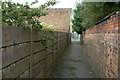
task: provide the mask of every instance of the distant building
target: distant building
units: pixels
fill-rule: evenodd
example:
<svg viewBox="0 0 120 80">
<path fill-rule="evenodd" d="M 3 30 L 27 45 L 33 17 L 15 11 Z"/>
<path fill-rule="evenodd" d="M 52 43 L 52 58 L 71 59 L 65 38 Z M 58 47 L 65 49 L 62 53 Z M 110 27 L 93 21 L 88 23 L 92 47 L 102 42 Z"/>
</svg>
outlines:
<svg viewBox="0 0 120 80">
<path fill-rule="evenodd" d="M 48 12 L 49 14 L 45 16 L 40 17 L 39 20 L 41 22 L 43 22 L 48 25 L 52 25 L 56 27 L 56 31 L 69 32 L 71 31 L 70 20 L 70 16 L 71 8 L 51 8 L 53 9 L 49 9 Z"/>
<path fill-rule="evenodd" d="M 76 39 L 80 39 L 80 35 L 78 34 L 76 33 L 78 32 L 72 32 L 72 38 Z"/>
</svg>

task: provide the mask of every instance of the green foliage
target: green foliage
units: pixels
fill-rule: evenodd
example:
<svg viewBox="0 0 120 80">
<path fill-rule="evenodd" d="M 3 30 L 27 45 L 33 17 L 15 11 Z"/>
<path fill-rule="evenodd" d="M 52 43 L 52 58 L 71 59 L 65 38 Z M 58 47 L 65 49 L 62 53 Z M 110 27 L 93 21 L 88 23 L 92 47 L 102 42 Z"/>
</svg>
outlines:
<svg viewBox="0 0 120 80">
<path fill-rule="evenodd" d="M 17 3 L 11 2 L 7 1 L 9 2 L 2 2 L 2 12 L 3 16 L 2 14 L 3 18 L 2 19 L 3 23 L 7 24 L 8 25 L 12 25 L 18 27 L 23 27 L 27 28 L 25 27 L 30 28 L 28 27 L 33 26 L 34 29 L 41 29 L 42 27 L 40 24 L 39 20 L 36 18 L 39 17 L 44 16 L 48 14 L 46 11 L 47 9 L 48 11 L 49 6 L 56 4 L 56 1 L 55 0 L 49 1 L 42 5 L 41 5 L 37 8 L 31 8 L 29 7 L 37 3 L 38 3 L 38 0 L 36 0 L 30 4 L 29 5 L 27 1 L 25 5 Z"/>
<path fill-rule="evenodd" d="M 40 24 L 42 25 L 42 29 L 40 30 L 46 30 L 51 31 L 55 31 L 56 28 L 52 25 L 47 25 L 43 22 Z"/>
<path fill-rule="evenodd" d="M 45 48 L 49 48 L 50 47 L 46 45 L 48 44 L 45 42 L 49 40 L 53 42 L 55 39 L 55 38 L 50 36 L 44 35 L 44 36 L 41 40 L 41 42 Z"/>
<path fill-rule="evenodd" d="M 56 4 L 56 0 L 50 0 L 45 3 L 46 4 L 41 5 L 37 8 L 31 8 L 29 7 L 39 2 L 38 1 L 38 0 L 36 0 L 30 4 L 29 5 L 27 1 L 25 5 L 21 4 L 8 1 L 9 2 L 4 1 L 6 2 L 2 2 L 2 20 L 5 25 L 11 25 L 17 27 L 19 27 L 30 28 L 32 25 L 33 29 L 41 30 L 44 26 L 40 24 L 42 23 L 40 21 L 39 23 L 38 17 L 45 16 L 48 14 L 48 13 L 45 11 L 49 9 L 49 6 L 53 5 L 52 6 Z M 47 48 L 46 44 L 46 40 L 49 40 L 54 41 L 54 38 L 49 36 L 47 36 L 43 34 L 44 36 L 43 40 L 42 38 L 41 40 L 42 44 Z"/>
<path fill-rule="evenodd" d="M 120 2 L 82 2 L 82 6 L 83 8 L 81 12 L 82 16 L 81 14 L 82 20 L 82 25 L 86 27 L 87 28 L 93 27 L 95 24 L 96 23 L 105 17 L 109 14 L 115 11 L 116 11 L 120 10 Z"/>
<path fill-rule="evenodd" d="M 80 4 L 81 3 L 77 3 L 76 9 L 74 11 L 74 18 L 72 22 L 73 24 L 73 29 L 78 32 L 81 31 L 83 31 L 88 28 L 92 27 L 99 21 L 105 17 L 109 14 L 115 11 L 116 11 L 120 10 L 120 2 L 83 2 Z"/>
<path fill-rule="evenodd" d="M 73 31 L 76 31 L 78 34 L 82 34 L 82 31 L 86 30 L 85 29 L 81 24 L 82 20 L 80 11 L 82 10 L 82 5 L 79 3 L 76 4 L 76 8 L 77 9 L 73 10 L 74 15 L 72 16 L 74 17 L 72 21 L 73 26 L 72 24 Z"/>
</svg>

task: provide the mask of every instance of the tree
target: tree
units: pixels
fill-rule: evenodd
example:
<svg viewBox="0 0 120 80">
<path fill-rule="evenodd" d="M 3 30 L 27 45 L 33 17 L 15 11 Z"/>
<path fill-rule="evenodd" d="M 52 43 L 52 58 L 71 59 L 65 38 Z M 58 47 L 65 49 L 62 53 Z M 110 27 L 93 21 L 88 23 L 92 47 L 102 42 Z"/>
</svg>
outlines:
<svg viewBox="0 0 120 80">
<path fill-rule="evenodd" d="M 85 26 L 87 28 L 93 27 L 96 23 L 105 17 L 109 14 L 116 11 L 120 10 L 120 2 L 82 2 L 81 4 L 83 8 L 81 12 L 82 15 L 79 17 L 82 17 L 82 24 L 81 22 L 82 26 Z"/>
<path fill-rule="evenodd" d="M 2 20 L 4 24 L 8 25 L 12 25 L 16 27 L 21 27 L 30 28 L 31 24 L 33 27 L 33 28 L 37 29 L 41 29 L 42 27 L 42 26 L 39 21 L 37 17 L 39 17 L 44 16 L 48 14 L 48 13 L 45 11 L 49 9 L 49 6 L 53 5 L 52 6 L 56 4 L 56 0 L 50 0 L 46 2 L 47 3 L 41 5 L 37 8 L 31 8 L 29 7 L 39 2 L 38 1 L 38 0 L 36 0 L 30 4 L 29 5 L 27 1 L 25 5 L 21 4 L 8 1 L 2 2 Z"/>
<path fill-rule="evenodd" d="M 72 24 L 73 31 L 75 31 L 79 34 L 81 34 L 81 39 L 80 37 L 81 41 L 80 39 L 81 42 L 81 46 L 83 43 L 83 36 L 82 31 L 86 31 L 84 30 L 87 28 L 83 27 L 81 23 L 82 23 L 82 19 L 81 14 L 82 16 L 81 12 L 83 8 L 81 4 L 77 2 L 76 5 L 75 11 L 74 9 L 73 12 L 73 18 L 72 22 L 73 26 Z"/>
<path fill-rule="evenodd" d="M 74 11 L 73 9 L 73 18 L 72 22 L 73 26 L 72 24 L 73 31 L 75 31 L 79 34 L 82 34 L 82 31 L 86 30 L 85 29 L 81 24 L 82 20 L 80 11 L 82 10 L 82 5 L 80 3 L 76 3 L 76 7 Z"/>
<path fill-rule="evenodd" d="M 81 34 L 81 37 L 82 35 L 82 31 L 84 31 L 89 28 L 94 27 L 95 24 L 109 14 L 115 11 L 116 11 L 120 10 L 120 2 L 84 2 L 80 3 L 78 2 L 77 1 L 75 10 L 73 10 L 73 18 L 72 22 L 73 26 L 72 24 L 73 31 L 75 31 L 80 34 Z M 81 38 L 81 39 L 83 43 L 82 37 Z"/>
<path fill-rule="evenodd" d="M 84 30 L 92 27 L 99 21 L 105 17 L 109 14 L 116 11 L 120 10 L 120 2 L 83 2 L 81 3 L 77 2 L 76 4 L 76 8 L 77 9 L 73 10 L 74 14 L 74 18 L 72 22 L 73 24 L 73 30 L 79 33 L 81 33 L 81 31 L 85 31 Z"/>
<path fill-rule="evenodd" d="M 37 17 L 39 17 L 44 16 L 48 14 L 48 13 L 45 11 L 49 9 L 49 6 L 53 5 L 52 6 L 56 4 L 56 0 L 50 0 L 46 2 L 47 3 L 41 5 L 37 8 L 31 8 L 30 6 L 34 5 L 34 4 L 38 3 L 38 0 L 36 0 L 30 4 L 29 5 L 27 1 L 25 5 L 21 4 L 8 1 L 2 2 L 2 20 L 5 26 L 6 25 L 11 25 L 15 27 L 20 27 L 29 28 L 31 27 L 35 29 L 40 30 L 44 27 L 39 21 Z M 47 34 L 42 34 L 43 36 L 43 38 L 41 38 L 41 42 L 45 48 L 48 48 L 46 41 L 49 40 L 53 41 L 54 39 L 54 37 L 50 36 L 45 35 Z"/>
</svg>

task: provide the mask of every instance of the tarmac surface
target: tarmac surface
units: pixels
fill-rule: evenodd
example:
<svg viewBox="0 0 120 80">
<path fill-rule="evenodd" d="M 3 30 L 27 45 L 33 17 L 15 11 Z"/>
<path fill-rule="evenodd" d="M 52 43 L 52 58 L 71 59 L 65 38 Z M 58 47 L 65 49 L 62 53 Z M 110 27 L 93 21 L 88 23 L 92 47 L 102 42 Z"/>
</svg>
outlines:
<svg viewBox="0 0 120 80">
<path fill-rule="evenodd" d="M 90 62 L 89 58 L 83 49 L 82 45 L 81 47 L 79 41 L 80 40 L 72 40 L 71 44 L 69 46 L 65 51 L 63 58 L 61 60 L 56 66 L 53 72 L 50 76 L 50 78 L 98 78 L 98 77 L 95 73 L 95 69 L 96 68 L 92 67 L 91 60 Z"/>
</svg>

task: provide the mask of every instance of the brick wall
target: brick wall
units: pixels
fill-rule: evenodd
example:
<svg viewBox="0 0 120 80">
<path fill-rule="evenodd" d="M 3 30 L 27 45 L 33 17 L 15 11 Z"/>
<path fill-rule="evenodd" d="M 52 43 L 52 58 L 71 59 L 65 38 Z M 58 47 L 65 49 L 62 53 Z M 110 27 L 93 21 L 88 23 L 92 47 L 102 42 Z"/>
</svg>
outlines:
<svg viewBox="0 0 120 80">
<path fill-rule="evenodd" d="M 68 9 L 60 8 L 52 8 L 54 9 L 50 9 L 47 11 L 49 14 L 45 16 L 40 17 L 39 21 L 42 22 L 46 23 L 48 25 L 54 25 L 55 26 L 57 31 L 68 32 L 70 32 L 70 10 L 72 9 L 66 8 Z"/>
<path fill-rule="evenodd" d="M 96 68 L 97 72 L 99 73 L 100 77 L 105 78 L 105 77 L 108 78 L 117 78 L 119 76 L 118 73 L 118 66 L 119 66 L 118 64 L 119 60 L 118 56 L 120 53 L 120 49 L 119 51 L 120 47 L 120 12 L 116 12 L 114 13 L 109 15 L 104 19 L 101 21 L 96 25 L 94 27 L 87 30 L 83 33 L 84 35 L 84 42 L 86 50 L 91 59 L 93 63 Z"/>
<path fill-rule="evenodd" d="M 32 35 L 30 29 L 25 29 L 17 27 L 5 26 L 3 26 L 2 29 L 2 47 L 1 45 L 0 50 L 2 53 L 2 77 L 5 78 L 41 78 L 45 77 L 45 78 L 49 77 L 50 74 L 54 68 L 56 63 L 59 61 L 63 54 L 65 47 L 67 47 L 70 41 L 69 33 L 65 32 L 61 32 L 53 31 L 55 32 L 48 31 L 44 31 L 32 30 Z M 42 44 L 41 42 L 41 38 L 42 38 L 45 33 L 48 37 L 49 36 L 55 37 L 55 41 L 45 41 L 47 42 L 47 46 L 49 46 L 49 48 L 45 48 Z M 31 35 L 33 36 L 31 39 Z M 31 40 L 33 40 L 32 42 L 31 44 Z"/>
</svg>

